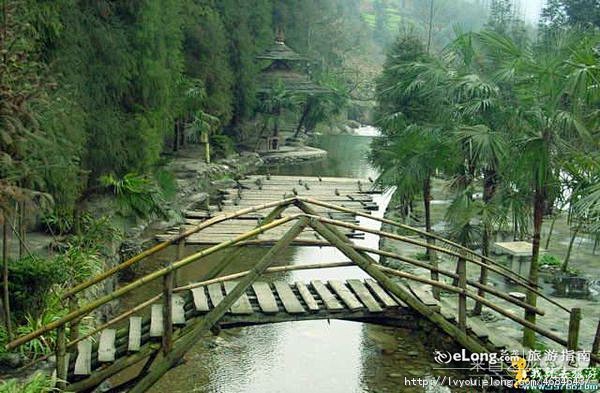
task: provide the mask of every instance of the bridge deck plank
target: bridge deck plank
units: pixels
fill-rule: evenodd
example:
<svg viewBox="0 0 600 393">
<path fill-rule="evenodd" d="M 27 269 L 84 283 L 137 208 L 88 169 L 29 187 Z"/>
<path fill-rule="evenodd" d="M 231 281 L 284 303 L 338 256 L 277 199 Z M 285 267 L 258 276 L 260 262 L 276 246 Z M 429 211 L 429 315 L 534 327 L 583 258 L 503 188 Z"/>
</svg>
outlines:
<svg viewBox="0 0 600 393">
<path fill-rule="evenodd" d="M 311 283 L 312 286 L 321 298 L 323 301 L 327 309 L 331 311 L 338 311 L 343 309 L 344 307 L 327 288 L 320 280 L 312 280 Z"/>
<path fill-rule="evenodd" d="M 164 329 L 163 322 L 163 304 L 153 304 L 151 310 L 150 336 L 151 337 L 161 337 L 163 333 Z"/>
<path fill-rule="evenodd" d="M 138 316 L 134 316 L 129 318 L 128 347 L 128 351 L 135 352 L 140 350 L 141 340 L 142 318 Z"/>
<path fill-rule="evenodd" d="M 184 311 L 185 302 L 182 296 L 173 294 L 171 303 L 172 305 L 171 310 L 172 308 L 172 323 L 175 325 L 184 325 L 186 321 L 185 320 L 185 309 Z"/>
<path fill-rule="evenodd" d="M 272 284 L 265 282 L 257 282 L 253 284 L 254 293 L 249 292 L 243 295 L 248 302 L 247 306 L 255 308 L 253 313 L 245 315 L 230 313 L 224 316 L 221 322 L 224 326 L 239 326 L 287 321 L 334 318 L 372 318 L 378 314 L 369 314 L 369 309 L 362 306 L 371 303 L 371 310 L 385 309 L 363 282 L 356 279 L 362 286 L 362 296 L 359 286 L 352 282 L 347 283 L 333 280 L 328 285 L 320 281 L 313 281 L 309 283 L 287 283 L 279 280 Z M 130 317 L 129 328 L 125 335 L 127 352 L 114 351 L 116 341 L 114 328 L 102 331 L 99 347 L 93 346 L 91 341 L 82 341 L 78 346 L 78 353 L 68 378 L 72 381 L 74 376 L 92 375 L 92 369 L 102 368 L 108 362 L 131 355 L 141 349 L 146 336 L 159 337 L 163 335 L 163 304 L 152 304 L 149 333 L 143 331 L 143 319 L 138 316 Z M 194 308 L 209 311 L 222 301 L 225 292 L 230 293 L 236 282 L 230 282 L 227 287 L 218 284 L 212 287 L 212 299 L 207 287 L 194 288 L 191 296 L 175 296 L 182 301 L 175 307 L 187 310 L 188 323 L 195 315 Z"/>
<path fill-rule="evenodd" d="M 318 311 L 319 307 L 317 301 L 314 297 L 310 292 L 310 291 L 304 282 L 297 282 L 296 287 L 300 295 L 304 301 L 310 311 Z"/>
<path fill-rule="evenodd" d="M 194 305 L 196 310 L 200 312 L 206 312 L 210 310 L 205 290 L 205 287 L 199 287 L 191 289 Z"/>
<path fill-rule="evenodd" d="M 74 371 L 74 375 L 91 375 L 91 365 L 92 347 L 92 343 L 90 339 L 86 339 L 81 341 L 77 344 L 77 348 L 78 354 L 75 363 Z"/>
<path fill-rule="evenodd" d="M 104 329 L 101 333 L 99 344 L 98 353 L 98 362 L 113 362 L 115 359 L 116 347 L 115 349 L 116 329 Z"/>
<path fill-rule="evenodd" d="M 372 291 L 379 300 L 387 307 L 391 307 L 398 306 L 398 303 L 373 279 L 365 279 L 365 283 Z"/>
<path fill-rule="evenodd" d="M 230 310 L 232 314 L 242 315 L 247 314 L 252 314 L 253 312 L 251 304 L 246 293 L 243 293 L 236 301 L 232 306 Z M 237 285 L 239 283 L 236 281 L 227 281 L 223 283 L 227 294 L 231 293 Z"/>
<path fill-rule="evenodd" d="M 211 284 L 207 287 L 209 295 L 212 305 L 213 308 L 217 306 L 223 299 L 224 298 L 222 290 L 222 284 L 220 283 L 214 283 L 216 284 Z"/>
<path fill-rule="evenodd" d="M 363 282 L 363 281 L 356 279 L 347 280 L 348 284 L 356 294 L 360 300 L 367 308 L 371 312 L 381 312 L 383 311 L 382 307 L 378 304 L 377 300 L 373 297 Z"/>
<path fill-rule="evenodd" d="M 255 282 L 252 286 L 254 291 L 256 295 L 259 306 L 264 313 L 275 313 L 280 312 L 275 298 L 268 283 L 264 282 Z"/>
<path fill-rule="evenodd" d="M 434 298 L 431 291 L 431 287 L 427 285 L 422 285 L 414 283 L 411 283 L 410 287 L 412 291 L 416 294 L 420 301 L 429 307 L 437 310 L 441 310 L 440 303 L 437 299 Z"/>
<path fill-rule="evenodd" d="M 348 308 L 353 311 L 359 309 L 366 308 L 351 292 L 341 281 L 337 280 L 329 280 L 328 282 L 330 286 Z"/>
<path fill-rule="evenodd" d="M 273 283 L 277 293 L 283 304 L 286 311 L 291 314 L 296 314 L 305 313 L 306 311 L 291 289 L 288 283 L 281 281 L 276 281 Z"/>
</svg>

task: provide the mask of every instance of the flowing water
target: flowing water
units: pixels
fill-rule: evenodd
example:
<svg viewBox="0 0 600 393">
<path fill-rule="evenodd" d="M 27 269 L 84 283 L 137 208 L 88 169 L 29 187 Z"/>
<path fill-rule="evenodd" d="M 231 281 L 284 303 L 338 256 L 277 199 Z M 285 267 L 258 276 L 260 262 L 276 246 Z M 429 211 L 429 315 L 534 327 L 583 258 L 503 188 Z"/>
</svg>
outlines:
<svg viewBox="0 0 600 393">
<path fill-rule="evenodd" d="M 318 392 L 344 393 L 361 392 L 448 392 L 447 388 L 433 389 L 404 387 L 404 378 L 448 375 L 448 370 L 437 370 L 432 358 L 433 350 L 417 332 L 338 320 L 324 321 L 293 322 L 225 330 L 217 337 L 210 337 L 199 343 L 186 354 L 184 363 L 168 372 L 150 391 L 154 393 L 165 392 L 221 392 L 225 393 Z M 371 136 L 319 136 L 318 146 L 330 151 L 326 160 L 294 166 L 283 166 L 266 169 L 272 174 L 284 174 L 361 177 L 373 176 L 374 172 L 367 162 L 366 156 Z M 331 248 L 302 247 L 290 249 L 277 260 L 276 264 L 296 264 L 347 260 L 341 253 Z M 338 278 L 343 279 L 364 277 L 365 273 L 357 268 L 338 268 L 326 270 L 289 272 L 275 278 L 284 278 L 289 281 Z M 210 260 L 188 267 L 181 273 L 180 283 L 196 280 L 224 255 L 218 255 Z M 266 250 L 261 247 L 247 250 L 225 273 L 248 269 Z M 132 295 L 127 302 L 133 304 L 160 290 L 158 281 L 153 289 Z M 370 247 L 378 247 L 378 237 L 368 234 L 361 243 Z M 360 224 L 377 227 L 379 223 L 365 218 Z M 389 198 L 386 194 L 378 201 L 382 207 L 386 205 Z M 156 263 L 168 260 L 173 256 L 166 252 Z M 190 247 L 188 253 L 197 250 Z M 370 128 L 365 133 L 373 133 Z M 376 214 L 384 214 L 382 209 Z"/>
</svg>

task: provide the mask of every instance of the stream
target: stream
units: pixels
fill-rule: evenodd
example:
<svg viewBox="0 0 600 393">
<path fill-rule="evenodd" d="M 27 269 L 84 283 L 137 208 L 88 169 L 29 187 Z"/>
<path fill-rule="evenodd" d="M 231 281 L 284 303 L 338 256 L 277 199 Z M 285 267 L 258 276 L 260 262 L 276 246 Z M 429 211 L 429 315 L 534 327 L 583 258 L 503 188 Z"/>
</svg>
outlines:
<svg viewBox="0 0 600 393">
<path fill-rule="evenodd" d="M 152 393 L 175 392 L 269 393 L 274 392 L 298 393 L 303 392 L 451 392 L 448 388 L 405 387 L 404 378 L 429 377 L 449 375 L 448 370 L 435 370 L 437 364 L 433 362 L 433 350 L 415 332 L 354 322 L 329 320 L 292 322 L 224 330 L 216 337 L 209 337 L 189 350 L 183 364 L 171 370 L 148 391 Z M 263 169 L 273 174 L 320 176 L 374 177 L 374 171 L 367 162 L 366 155 L 374 129 L 364 129 L 365 135 L 318 136 L 316 146 L 329 151 L 328 159 L 297 165 L 285 165 Z M 278 258 L 275 265 L 283 265 L 347 260 L 340 252 L 330 247 L 296 247 L 288 250 Z M 309 271 L 296 271 L 268 277 L 292 281 L 316 279 L 344 279 L 365 277 L 365 273 L 357 267 Z M 190 265 L 181 272 L 180 283 L 194 282 L 225 254 L 218 254 L 203 262 Z M 249 248 L 223 274 L 245 270 L 266 252 L 267 248 Z M 135 304 L 160 290 L 160 281 L 126 298 L 124 306 Z M 378 236 L 367 234 L 359 243 L 373 248 L 378 248 Z M 382 216 L 391 195 L 379 196 L 380 211 L 373 213 Z M 152 261 L 159 264 L 174 256 L 174 250 L 169 250 Z M 377 229 L 380 224 L 374 220 L 362 219 L 360 223 Z M 187 247 L 186 253 L 197 251 L 199 247 Z"/>
</svg>

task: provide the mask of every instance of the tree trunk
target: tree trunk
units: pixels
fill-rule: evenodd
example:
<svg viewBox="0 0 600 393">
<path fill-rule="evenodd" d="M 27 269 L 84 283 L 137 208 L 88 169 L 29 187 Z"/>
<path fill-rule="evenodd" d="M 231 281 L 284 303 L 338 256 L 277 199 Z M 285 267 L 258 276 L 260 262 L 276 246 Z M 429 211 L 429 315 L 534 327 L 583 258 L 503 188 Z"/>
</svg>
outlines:
<svg viewBox="0 0 600 393">
<path fill-rule="evenodd" d="M 9 279 L 8 260 L 8 245 L 9 219 L 7 215 L 3 211 L 3 231 L 2 235 L 3 241 L 2 253 L 3 267 L 3 302 L 5 325 L 9 340 L 13 339 L 11 318 L 9 292 Z"/>
<path fill-rule="evenodd" d="M 433 19 L 434 15 L 434 0 L 430 0 L 430 8 L 428 24 L 428 32 L 427 49 L 427 53 L 430 53 L 430 51 L 432 39 Z"/>
<path fill-rule="evenodd" d="M 173 127 L 173 138 L 174 136 L 173 145 L 173 152 L 174 152 L 178 151 L 178 147 L 179 141 L 178 143 L 179 136 L 178 127 L 178 123 L 179 122 L 175 121 Z"/>
<path fill-rule="evenodd" d="M 486 170 L 484 176 L 483 201 L 486 206 L 491 204 L 496 192 L 496 188 L 498 183 L 498 173 L 494 170 Z M 484 225 L 484 230 L 482 236 L 482 254 L 485 256 L 489 256 L 490 250 L 490 238 L 492 234 L 492 229 L 487 221 Z"/>
<path fill-rule="evenodd" d="M 178 119 L 178 126 L 180 138 L 180 146 L 181 148 L 185 148 L 186 144 L 185 129 L 184 124 L 185 124 L 184 120 L 180 119 L 179 121 Z"/>
<path fill-rule="evenodd" d="M 540 242 L 546 196 L 546 187 L 537 185 L 535 189 L 534 202 L 534 210 L 533 231 L 531 264 L 530 268 L 529 277 L 530 285 L 537 286 L 538 280 L 538 266 L 540 247 Z M 536 340 L 536 336 L 534 331 L 524 327 L 523 345 L 529 348 L 534 348 Z M 535 307 L 537 303 L 537 295 L 531 291 L 527 291 L 527 303 Z M 536 316 L 535 312 L 525 310 L 525 318 L 527 321 L 535 324 L 536 320 Z"/>
<path fill-rule="evenodd" d="M 300 119 L 296 130 L 294 135 L 294 139 L 298 137 L 303 126 L 307 116 L 310 111 L 310 104 L 307 102 L 304 109 Z"/>
<path fill-rule="evenodd" d="M 423 197 L 425 216 L 425 228 L 427 233 L 432 233 L 431 212 L 431 202 L 432 198 L 431 191 L 431 177 L 429 176 L 423 181 Z M 436 268 L 438 267 L 437 256 L 435 251 L 428 248 L 427 251 L 428 260 L 429 260 L 432 267 Z M 434 297 L 439 300 L 440 298 L 440 289 L 436 287 L 432 287 L 432 293 Z M 439 276 L 437 271 L 431 270 L 431 279 L 437 281 L 439 280 Z M 433 238 L 427 237 L 427 243 L 432 246 L 435 242 Z"/>
<path fill-rule="evenodd" d="M 25 215 L 26 203 L 27 202 L 23 201 L 18 204 L 18 221 L 17 226 L 18 224 L 17 232 L 18 230 L 19 252 L 19 259 L 23 258 L 26 253 L 26 234 Z"/>
<path fill-rule="evenodd" d="M 496 192 L 497 176 L 496 171 L 486 170 L 484 177 L 483 200 L 486 206 L 490 204 Z M 490 250 L 490 239 L 492 235 L 492 229 L 490 223 L 486 221 L 483 223 L 482 244 L 482 255 L 489 256 Z M 481 266 L 480 278 L 479 282 L 484 285 L 487 285 L 488 271 L 486 266 Z M 482 304 L 478 302 L 475 305 L 473 312 L 474 315 L 480 315 L 482 310 Z M 485 297 L 485 291 L 480 289 L 477 294 L 481 297 Z M 484 264 L 485 260 L 483 260 Z"/>
<path fill-rule="evenodd" d="M 567 271 L 568 265 L 571 255 L 574 242 L 576 237 L 582 226 L 582 222 L 580 222 L 574 230 L 573 234 L 572 234 L 564 261 L 562 267 L 561 265 L 561 269 L 564 273 L 565 272 Z"/>
<path fill-rule="evenodd" d="M 558 217 L 558 214 L 556 214 L 552 219 L 551 223 L 547 237 L 545 245 L 545 247 L 547 250 L 550 244 L 551 236 L 552 236 L 555 223 Z"/>
</svg>

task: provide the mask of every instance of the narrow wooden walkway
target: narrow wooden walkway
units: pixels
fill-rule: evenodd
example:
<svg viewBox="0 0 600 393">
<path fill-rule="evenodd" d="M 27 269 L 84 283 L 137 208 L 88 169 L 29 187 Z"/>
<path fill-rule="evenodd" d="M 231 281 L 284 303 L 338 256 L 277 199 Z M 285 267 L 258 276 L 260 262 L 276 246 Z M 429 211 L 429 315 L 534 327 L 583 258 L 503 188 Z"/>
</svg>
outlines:
<svg viewBox="0 0 600 393">
<path fill-rule="evenodd" d="M 477 316 L 483 307 L 518 325 L 526 333 L 534 333 L 570 350 L 579 350 L 579 325 L 581 309 L 570 309 L 539 291 L 534 284 L 493 260 L 446 239 L 390 220 L 374 217 L 366 213 L 373 205 L 367 200 L 372 194 L 356 182 L 357 194 L 368 202 L 349 201 L 360 206 L 358 210 L 299 196 L 279 200 L 283 195 L 273 193 L 275 200 L 222 213 L 175 235 L 93 278 L 70 289 L 62 296 L 69 308 L 68 314 L 10 342 L 5 349 L 13 349 L 50 331 L 56 331 L 56 366 L 57 384 L 72 391 L 88 391 L 133 364 L 145 362 L 138 375 L 122 385 L 131 384 L 133 393 L 142 393 L 179 362 L 183 355 L 212 329 L 311 319 L 343 319 L 397 326 L 412 327 L 420 320 L 428 320 L 469 351 L 478 353 L 519 348 L 518 344 L 498 341 L 506 335 L 501 331 L 487 328 Z M 233 250 L 231 256 L 263 234 L 274 237 L 275 242 L 250 270 L 221 277 L 217 271 L 207 273 L 202 282 L 174 288 L 175 273 L 182 268 L 225 249 Z M 84 305 L 78 305 L 76 295 L 171 245 L 177 245 L 177 260 Z M 80 319 L 102 306 L 158 279 L 163 281 L 162 292 L 130 309 L 80 338 L 65 336 L 78 331 Z M 271 266 L 278 256 L 306 232 L 313 237 L 311 245 L 336 247 L 349 261 L 335 263 L 319 261 L 311 264 Z M 365 247 L 348 240 L 354 231 L 382 236 L 405 245 L 444 254 L 452 266 L 444 268 L 393 252 Z M 289 283 L 257 281 L 271 274 L 294 270 L 316 270 L 342 266 L 357 266 L 370 277 L 365 280 L 338 280 Z M 498 274 L 532 296 L 538 296 L 550 313 L 561 312 L 569 323 L 567 338 L 541 325 L 546 311 L 512 296 L 488 283 L 488 273 Z M 415 233 L 419 237 L 399 235 L 395 230 L 385 231 L 352 224 L 358 215 Z M 378 263 L 373 254 L 425 270 L 416 274 Z M 194 235 L 199 243 L 220 243 L 183 256 L 183 247 Z M 209 233 L 213 228 L 227 221 L 238 221 L 226 231 Z M 432 288 L 446 292 L 439 301 L 433 298 Z M 467 265 L 479 272 L 479 278 L 467 275 Z M 265 189 L 264 183 L 256 178 L 245 180 Z M 600 362 L 595 343 L 590 359 Z M 255 215 L 243 229 L 240 225 L 248 215 Z M 344 215 L 344 220 L 330 218 L 333 212 Z M 294 223 L 284 235 L 279 228 Z M 146 317 L 139 313 L 147 307 L 151 309 Z M 339 182 L 354 187 L 352 179 Z M 127 325 L 118 330 L 113 327 L 123 322 Z M 291 181 L 288 177 L 281 182 L 287 187 Z M 427 272 L 443 276 L 428 278 Z M 219 264 L 220 269 L 228 264 L 226 259 Z M 273 185 L 276 190 L 277 178 L 271 178 Z M 471 315 L 468 311 L 473 305 L 477 306 Z M 99 335 L 96 343 L 88 339 Z M 307 191 L 319 188 L 308 186 Z M 300 185 L 307 179 L 298 179 Z"/>
<path fill-rule="evenodd" d="M 221 207 L 211 206 L 209 210 L 197 210 L 185 212 L 184 229 L 189 229 L 218 214 L 233 212 L 241 209 L 296 196 L 310 197 L 351 209 L 355 211 L 366 212 L 378 209 L 378 205 L 372 200 L 374 195 L 380 194 L 380 191 L 374 190 L 370 179 L 296 176 L 281 176 L 251 175 L 239 181 L 236 188 L 221 189 L 222 201 Z M 257 212 L 217 224 L 187 238 L 186 244 L 217 244 L 255 228 L 265 217 L 266 213 Z M 357 223 L 355 214 L 339 212 L 331 209 L 318 207 L 314 210 L 325 217 L 351 223 Z M 278 239 L 294 224 L 290 223 L 274 229 L 267 234 L 258 236 L 258 240 Z M 323 240 L 320 236 L 310 229 L 299 236 L 296 243 L 300 244 L 304 241 Z M 158 240 L 163 241 L 180 232 L 180 227 L 175 227 L 166 233 L 157 236 Z M 362 238 L 364 234 L 353 230 L 341 229 L 348 238 Z M 302 213 L 297 207 L 290 207 L 285 214 Z"/>
<path fill-rule="evenodd" d="M 342 319 L 408 327 L 413 327 L 418 317 L 407 305 L 385 290 L 373 279 L 351 279 L 346 281 L 331 280 L 326 282 L 317 280 L 292 283 L 281 281 L 270 282 L 258 281 L 238 299 L 219 323 L 219 328 L 228 328 L 290 321 L 324 319 Z M 99 341 L 95 343 L 88 339 L 78 343 L 77 351 L 69 354 L 68 381 L 73 382 L 84 379 L 96 371 L 122 358 L 131 356 L 153 341 L 159 341 L 163 334 L 163 303 L 152 304 L 150 317 L 130 316 L 127 326 L 119 330 L 113 329 L 105 329 L 101 332 Z M 238 284 L 234 280 L 201 286 L 172 296 L 172 324 L 178 328 L 183 328 L 202 317 L 217 306 L 230 291 Z"/>
</svg>

